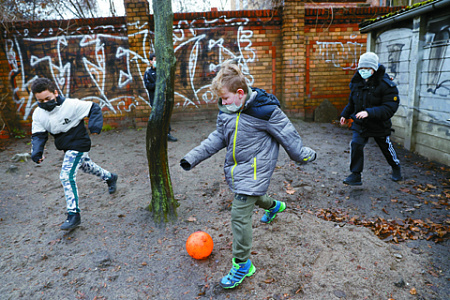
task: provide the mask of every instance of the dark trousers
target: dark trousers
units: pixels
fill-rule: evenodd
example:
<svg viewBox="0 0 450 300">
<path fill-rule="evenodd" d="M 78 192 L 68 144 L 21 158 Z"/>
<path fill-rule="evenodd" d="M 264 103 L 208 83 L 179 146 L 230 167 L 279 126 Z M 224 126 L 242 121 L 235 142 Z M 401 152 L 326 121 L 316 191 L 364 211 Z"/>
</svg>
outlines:
<svg viewBox="0 0 450 300">
<path fill-rule="evenodd" d="M 364 148 L 368 141 L 369 137 L 362 137 L 358 132 L 354 130 L 352 139 L 351 144 L 351 156 L 350 171 L 354 173 L 361 173 L 363 169 L 364 165 Z M 389 136 L 384 137 L 373 137 L 382 152 L 388 163 L 391 167 L 395 168 L 400 166 L 400 162 L 398 158 L 395 150 Z"/>
<path fill-rule="evenodd" d="M 154 97 L 154 91 L 150 91 L 148 90 L 149 95 L 149 99 L 151 107 L 153 107 Z M 168 134 L 170 134 L 171 130 L 171 126 L 169 122 L 169 129 Z"/>
</svg>

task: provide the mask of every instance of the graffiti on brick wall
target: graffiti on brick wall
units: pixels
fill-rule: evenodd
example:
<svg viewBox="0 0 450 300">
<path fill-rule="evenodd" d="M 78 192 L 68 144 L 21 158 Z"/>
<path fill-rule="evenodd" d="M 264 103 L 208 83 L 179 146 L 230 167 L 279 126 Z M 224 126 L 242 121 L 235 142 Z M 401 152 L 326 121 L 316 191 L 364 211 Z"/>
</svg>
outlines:
<svg viewBox="0 0 450 300">
<path fill-rule="evenodd" d="M 22 32 L 16 32 L 13 37 L 5 40 L 5 50 L 10 68 L 9 78 L 13 93 L 13 99 L 17 105 L 18 109 L 23 115 L 24 120 L 28 118 L 33 109 L 37 104 L 30 90 L 30 86 L 35 79 L 42 76 L 53 79 L 61 96 L 96 101 L 102 107 L 115 114 L 130 110 L 138 101 L 134 96 L 130 95 L 128 85 L 132 76 L 130 70 L 130 64 L 136 62 L 132 59 L 140 56 L 128 49 L 127 37 L 120 34 L 96 34 L 97 28 L 91 28 L 87 25 L 89 34 L 75 34 L 82 29 L 80 27 L 69 33 L 61 29 L 57 35 L 53 29 L 43 29 L 37 36 L 30 37 L 26 29 Z"/>
<path fill-rule="evenodd" d="M 84 27 L 68 31 L 61 28 L 57 30 L 51 28 L 43 29 L 38 35 L 30 36 L 28 30 L 18 31 L 6 38 L 4 47 L 10 69 L 9 78 L 15 103 L 24 120 L 28 118 L 37 103 L 30 91 L 31 84 L 36 78 L 44 76 L 54 80 L 57 86 L 59 94 L 65 97 L 94 101 L 110 114 L 114 115 L 129 111 L 141 103 L 150 106 L 143 78 L 144 73 L 149 64 L 148 55 L 154 51 L 153 37 L 155 32 L 148 30 L 147 23 L 141 24 L 137 22 L 127 26 L 136 29 L 129 36 L 124 25 L 119 29 L 112 26 Z M 250 84 L 254 82 L 249 70 L 249 64 L 255 61 L 256 57 L 251 40 L 253 32 L 244 28 L 249 19 L 238 18 L 228 19 L 224 17 L 208 22 L 207 27 L 199 29 L 192 26 L 199 20 L 179 21 L 173 32 L 175 52 L 178 61 L 176 75 L 176 105 L 184 107 L 191 105 L 196 107 L 201 104 L 216 101 L 208 88 L 220 64 L 227 59 L 237 59 Z M 235 37 L 225 36 L 222 27 L 214 27 L 220 20 L 234 29 Z M 141 43 L 140 54 L 128 48 L 128 38 L 137 40 Z M 100 30 L 108 29 L 108 34 L 96 32 Z M 81 30 L 89 32 L 86 34 L 79 34 Z"/>
<path fill-rule="evenodd" d="M 174 38 L 175 56 L 181 59 L 178 64 L 176 74 L 177 78 L 175 86 L 175 94 L 184 100 L 176 104 L 185 107 L 190 105 L 197 106 L 202 103 L 209 103 L 215 100 L 213 95 L 209 89 L 212 79 L 215 75 L 220 65 L 226 60 L 233 59 L 237 61 L 249 84 L 252 85 L 254 80 L 249 71 L 249 64 L 254 62 L 256 58 L 255 50 L 252 47 L 252 43 L 253 31 L 244 29 L 249 20 L 244 18 L 235 19 L 228 19 L 224 17 L 208 22 L 208 29 L 194 29 L 192 25 L 199 20 L 187 21 L 179 21 L 177 25 L 174 29 Z M 227 24 L 236 27 L 236 37 L 231 40 L 224 39 L 223 33 L 219 27 L 214 28 L 215 23 L 219 23 L 222 19 Z M 192 29 L 180 29 L 187 26 Z"/>
<path fill-rule="evenodd" d="M 323 42 L 317 41 L 316 44 L 318 45 L 319 53 L 324 61 L 328 63 L 332 63 L 334 67 L 338 68 L 342 68 L 344 70 L 356 70 L 357 68 L 359 58 L 364 44 L 353 41 L 342 42 L 330 41 Z M 356 39 L 357 35 L 351 35 L 350 38 L 352 39 Z"/>
</svg>

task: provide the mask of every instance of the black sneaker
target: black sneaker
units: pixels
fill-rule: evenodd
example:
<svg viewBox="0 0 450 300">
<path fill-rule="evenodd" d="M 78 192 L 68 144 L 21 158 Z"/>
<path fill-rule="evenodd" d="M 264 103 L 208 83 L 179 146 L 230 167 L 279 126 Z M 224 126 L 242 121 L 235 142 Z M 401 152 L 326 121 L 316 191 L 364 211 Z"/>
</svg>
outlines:
<svg viewBox="0 0 450 300">
<path fill-rule="evenodd" d="M 70 230 L 79 226 L 81 222 L 81 218 L 80 213 L 76 213 L 74 214 L 68 214 L 66 221 L 61 225 L 60 229 L 63 230 Z"/>
<path fill-rule="evenodd" d="M 168 136 L 168 141 L 172 142 L 176 142 L 178 139 L 174 137 L 169 133 Z"/>
<path fill-rule="evenodd" d="M 397 167 L 393 167 L 392 169 L 392 173 L 391 180 L 396 181 L 394 182 L 401 181 L 403 179 L 401 173 L 401 167 L 399 166 Z"/>
<path fill-rule="evenodd" d="M 361 178 L 361 174 L 359 173 L 353 173 L 347 177 L 343 182 L 344 184 L 351 185 L 362 185 Z"/>
<path fill-rule="evenodd" d="M 108 190 L 110 194 L 113 194 L 116 190 L 116 184 L 118 179 L 118 175 L 111 173 L 111 178 L 107 180 L 106 181 L 108 185 Z"/>
</svg>

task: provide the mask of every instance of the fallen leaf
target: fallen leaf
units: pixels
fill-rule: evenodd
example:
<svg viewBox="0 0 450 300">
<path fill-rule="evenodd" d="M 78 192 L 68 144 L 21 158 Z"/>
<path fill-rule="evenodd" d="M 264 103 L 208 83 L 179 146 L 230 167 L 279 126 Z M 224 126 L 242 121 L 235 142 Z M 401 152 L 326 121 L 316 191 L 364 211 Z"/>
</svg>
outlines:
<svg viewBox="0 0 450 300">
<path fill-rule="evenodd" d="M 413 287 L 410 291 L 411 296 L 412 295 L 416 295 L 417 293 L 416 289 L 414 288 Z"/>
<path fill-rule="evenodd" d="M 292 187 L 290 184 L 285 182 L 286 188 L 286 193 L 291 195 L 295 193 L 295 189 L 293 188 Z"/>
<path fill-rule="evenodd" d="M 295 193 L 295 190 L 293 189 L 288 189 L 287 188 L 286 193 L 292 195 Z"/>
<path fill-rule="evenodd" d="M 400 191 L 408 193 L 411 193 L 410 189 L 406 188 L 400 188 Z"/>
<path fill-rule="evenodd" d="M 275 279 L 273 278 L 269 278 L 263 281 L 268 284 L 275 282 Z"/>
</svg>

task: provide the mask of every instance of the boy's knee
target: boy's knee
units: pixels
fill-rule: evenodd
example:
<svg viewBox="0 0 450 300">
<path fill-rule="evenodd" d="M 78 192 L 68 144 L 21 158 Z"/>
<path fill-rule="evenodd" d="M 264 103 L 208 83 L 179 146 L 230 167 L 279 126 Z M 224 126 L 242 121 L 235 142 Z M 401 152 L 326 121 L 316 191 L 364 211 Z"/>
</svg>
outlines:
<svg viewBox="0 0 450 300">
<path fill-rule="evenodd" d="M 65 182 L 74 181 L 73 177 L 71 178 L 68 172 L 64 172 L 64 171 L 60 173 L 60 181 L 64 183 Z"/>
<path fill-rule="evenodd" d="M 358 141 L 352 141 L 351 143 L 351 147 L 356 148 L 361 148 L 365 146 L 365 143 Z"/>
</svg>

